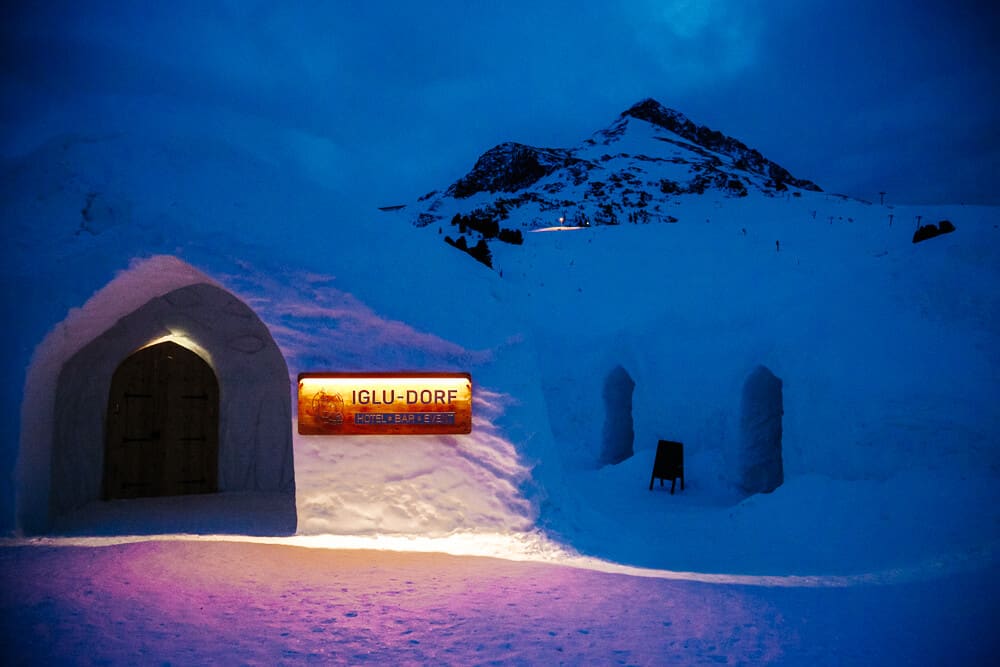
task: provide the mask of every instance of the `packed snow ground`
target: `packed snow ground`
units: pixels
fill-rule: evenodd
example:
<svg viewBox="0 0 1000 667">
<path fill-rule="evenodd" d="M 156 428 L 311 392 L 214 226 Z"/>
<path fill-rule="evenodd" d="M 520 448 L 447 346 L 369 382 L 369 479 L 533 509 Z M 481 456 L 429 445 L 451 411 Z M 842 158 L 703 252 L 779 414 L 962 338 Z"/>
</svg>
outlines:
<svg viewBox="0 0 1000 667">
<path fill-rule="evenodd" d="M 317 549 L 268 544 L 173 540 L 98 546 L 7 546 L 0 548 L 0 616 L 5 664 L 300 664 L 589 664 L 988 665 L 999 647 L 994 629 L 1000 584 L 995 565 L 986 571 L 950 573 L 941 578 L 885 584 L 825 585 L 822 580 L 795 585 L 725 584 L 632 576 L 547 564 L 433 554 Z"/>
</svg>

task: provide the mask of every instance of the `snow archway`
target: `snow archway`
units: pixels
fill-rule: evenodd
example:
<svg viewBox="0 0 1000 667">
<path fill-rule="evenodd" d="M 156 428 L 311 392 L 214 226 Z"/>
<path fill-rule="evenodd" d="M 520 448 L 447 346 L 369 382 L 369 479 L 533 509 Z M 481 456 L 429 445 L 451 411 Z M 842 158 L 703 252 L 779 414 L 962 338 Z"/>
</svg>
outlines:
<svg viewBox="0 0 1000 667">
<path fill-rule="evenodd" d="M 605 420 L 602 433 L 602 447 L 599 465 L 618 464 L 634 455 L 633 398 L 635 382 L 626 370 L 619 364 L 606 377 L 603 389 L 603 397 L 605 409 Z"/>
<path fill-rule="evenodd" d="M 782 441 L 782 424 L 783 408 L 782 381 L 765 366 L 757 366 L 744 383 L 741 406 L 741 440 L 739 462 L 739 486 L 746 493 L 768 493 L 779 487 L 783 482 Z"/>
<path fill-rule="evenodd" d="M 209 364 L 219 380 L 219 424 L 218 489 L 223 499 L 208 497 L 185 501 L 185 508 L 159 530 L 198 532 L 294 532 L 294 474 L 291 427 L 291 397 L 287 364 L 265 325 L 245 303 L 203 274 L 175 257 L 159 256 L 135 264 L 94 295 L 82 308 L 73 310 L 37 347 L 27 374 L 18 467 L 18 528 L 25 533 L 45 532 L 85 507 L 96 507 L 99 515 L 110 503 L 100 503 L 103 466 L 106 415 L 112 376 L 120 363 L 139 348 L 169 340 L 191 350 Z M 139 501 L 116 501 L 118 511 L 124 502 L 139 510 L 128 518 L 128 530 L 157 530 L 155 517 L 142 512 L 164 513 L 164 504 L 143 506 Z M 92 525 L 81 530 L 115 531 L 114 527 Z"/>
</svg>

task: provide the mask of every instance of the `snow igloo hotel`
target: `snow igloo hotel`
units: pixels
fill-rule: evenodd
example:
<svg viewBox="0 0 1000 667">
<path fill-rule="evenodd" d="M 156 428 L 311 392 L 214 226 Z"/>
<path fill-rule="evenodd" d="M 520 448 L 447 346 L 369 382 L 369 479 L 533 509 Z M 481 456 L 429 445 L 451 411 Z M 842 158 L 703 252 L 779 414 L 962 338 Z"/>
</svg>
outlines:
<svg viewBox="0 0 1000 667">
<path fill-rule="evenodd" d="M 163 256 L 141 262 L 121 274 L 58 324 L 38 346 L 28 371 L 22 408 L 17 497 L 18 529 L 24 533 L 67 532 L 245 532 L 251 534 L 287 534 L 295 531 L 295 481 L 288 365 L 267 328 L 250 307 L 213 280 L 177 258 Z"/>
<path fill-rule="evenodd" d="M 157 256 L 134 263 L 66 316 L 37 346 L 28 370 L 22 412 L 17 478 L 17 528 L 24 534 L 84 534 L 219 533 L 238 534 L 445 535 L 457 532 L 505 534 L 532 530 L 538 524 L 537 487 L 552 483 L 552 493 L 575 493 L 559 481 L 560 469 L 599 468 L 629 460 L 636 487 L 647 484 L 655 441 L 633 423 L 633 394 L 638 386 L 626 367 L 642 367 L 633 359 L 592 358 L 580 372 L 590 383 L 562 383 L 560 395 L 576 384 L 581 395 L 557 406 L 545 404 L 545 376 L 515 398 L 469 383 L 470 413 L 462 435 L 435 434 L 433 429 L 411 429 L 405 437 L 304 438 L 295 434 L 294 377 L 270 330 L 250 306 L 217 281 L 174 256 Z M 739 448 L 737 461 L 719 462 L 717 452 L 701 453 L 700 469 L 731 467 L 739 474 L 730 478 L 746 494 L 771 491 L 782 483 L 782 381 L 766 367 L 755 365 L 734 380 Z M 550 426 L 552 435 L 510 433 L 493 422 L 513 409 L 520 424 Z M 412 357 L 447 371 L 464 370 L 465 355 L 435 357 L 425 346 Z M 552 444 L 579 439 L 560 430 L 570 423 L 586 423 L 593 439 L 570 452 Z M 535 363 L 524 345 L 504 360 L 506 377 Z M 553 460 L 544 480 L 531 467 L 541 459 Z M 533 439 L 543 445 L 514 445 L 512 440 Z M 404 346 L 410 333 L 404 332 L 391 339 Z M 364 350 L 351 361 L 356 364 L 368 360 Z M 639 458 L 633 442 L 648 450 Z"/>
</svg>

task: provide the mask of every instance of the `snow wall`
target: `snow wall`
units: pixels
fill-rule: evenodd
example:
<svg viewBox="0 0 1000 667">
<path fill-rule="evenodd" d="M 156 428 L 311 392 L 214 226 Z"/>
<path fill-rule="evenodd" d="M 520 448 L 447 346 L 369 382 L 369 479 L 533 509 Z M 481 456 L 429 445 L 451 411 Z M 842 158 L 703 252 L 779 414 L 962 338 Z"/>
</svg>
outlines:
<svg viewBox="0 0 1000 667">
<path fill-rule="evenodd" d="M 220 415 L 219 488 L 221 493 L 264 493 L 293 497 L 295 485 L 292 450 L 290 394 L 287 364 L 265 325 L 247 305 L 200 272 L 175 257 L 159 256 L 135 263 L 66 318 L 39 344 L 27 373 L 22 411 L 18 475 L 17 517 L 19 529 L 27 533 L 46 532 L 53 522 L 100 498 L 103 469 L 104 424 L 111 379 L 116 368 L 132 352 L 156 341 L 171 340 L 199 354 L 212 368 L 220 383 Z M 272 525 L 276 532 L 294 532 L 294 504 L 284 503 L 289 510 Z M 193 517 L 186 530 L 197 530 L 205 519 Z M 254 532 L 270 532 L 266 525 Z"/>
<path fill-rule="evenodd" d="M 602 385 L 614 367 L 623 366 L 634 381 L 635 456 L 621 463 L 638 486 L 647 482 L 659 438 L 684 442 L 688 494 L 736 498 L 773 484 L 744 486 L 744 471 L 750 459 L 742 421 L 744 386 L 757 367 L 764 366 L 782 383 L 781 459 L 783 479 L 817 474 L 840 480 L 886 480 L 907 470 L 992 473 L 1000 468 L 998 396 L 1000 301 L 995 290 L 997 234 L 989 209 L 964 211 L 964 229 L 914 246 L 907 231 L 859 217 L 882 212 L 851 201 L 843 205 L 856 222 L 819 225 L 805 209 L 799 222 L 790 225 L 772 211 L 791 217 L 781 201 L 769 205 L 757 218 L 735 217 L 721 232 L 715 221 L 726 212 L 713 208 L 711 224 L 612 228 L 562 234 L 533 234 L 522 250 L 502 256 L 506 275 L 525 274 L 532 300 L 526 307 L 538 324 L 534 337 L 550 421 L 563 466 L 585 470 L 601 458 Z M 538 279 L 529 272 L 545 264 L 563 267 Z M 782 251 L 776 254 L 773 239 L 780 234 Z M 738 232 L 743 225 L 752 231 L 747 238 Z"/>
</svg>

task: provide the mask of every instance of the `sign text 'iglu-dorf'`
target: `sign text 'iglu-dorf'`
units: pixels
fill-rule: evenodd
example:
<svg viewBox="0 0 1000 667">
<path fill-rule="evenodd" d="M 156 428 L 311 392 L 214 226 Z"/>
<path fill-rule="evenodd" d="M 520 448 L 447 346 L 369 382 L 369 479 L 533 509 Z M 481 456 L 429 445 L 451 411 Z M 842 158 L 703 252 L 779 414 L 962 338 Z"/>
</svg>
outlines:
<svg viewBox="0 0 1000 667">
<path fill-rule="evenodd" d="M 468 373 L 303 373 L 298 377 L 298 432 L 303 435 L 361 435 L 465 434 L 471 432 L 472 381 Z"/>
</svg>

